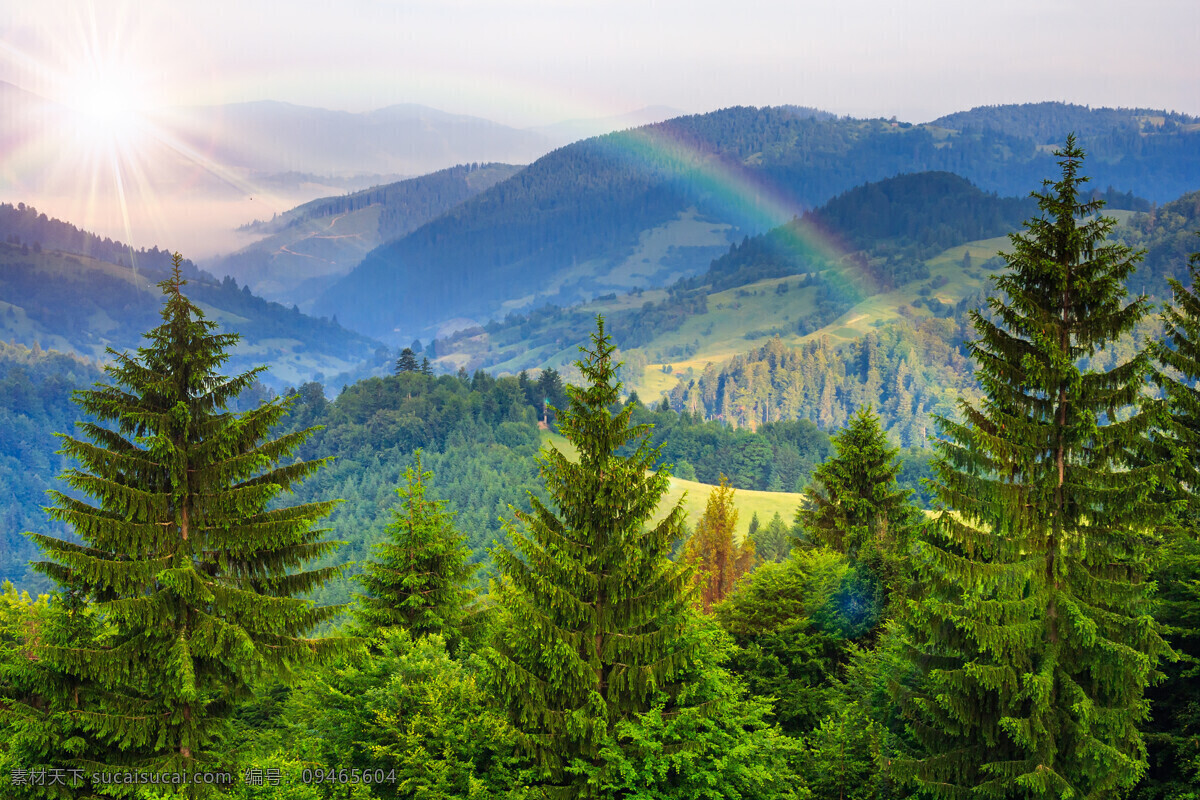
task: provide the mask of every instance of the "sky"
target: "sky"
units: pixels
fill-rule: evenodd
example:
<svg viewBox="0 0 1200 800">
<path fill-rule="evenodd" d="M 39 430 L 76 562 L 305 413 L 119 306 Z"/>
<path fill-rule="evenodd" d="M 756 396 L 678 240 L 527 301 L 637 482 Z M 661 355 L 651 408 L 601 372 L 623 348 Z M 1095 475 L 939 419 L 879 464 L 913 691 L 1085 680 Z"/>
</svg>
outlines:
<svg viewBox="0 0 1200 800">
<path fill-rule="evenodd" d="M 519 126 L 618 114 L 657 104 L 696 113 L 734 105 L 803 104 L 853 116 L 892 117 L 917 123 L 978 105 L 1055 100 L 1093 105 L 1158 107 L 1200 115 L 1200 4 L 1193 0 L 1129 0 L 972 2 L 961 0 L 725 0 L 503 0 L 37 0 L 0 0 L 0 79 L 57 100 L 98 82 L 119 84 L 129 103 L 145 108 L 272 99 L 341 110 L 364 111 L 396 103 L 417 103 Z"/>
<path fill-rule="evenodd" d="M 163 245 L 204 259 L 245 245 L 237 227 L 342 189 L 307 184 L 285 192 L 205 151 L 182 145 L 170 108 L 272 100 L 354 113 L 410 102 L 519 127 L 613 117 L 653 106 L 696 114 L 736 105 L 802 105 L 856 117 L 882 117 L 917 123 L 976 106 L 1054 100 L 1090 105 L 1161 108 L 1200 116 L 1200 3 L 1196 0 L 1003 0 L 723 0 L 123 0 L 0 0 L 0 80 L 53 101 L 60 116 L 44 119 L 0 107 L 0 202 L 31 202 L 41 211 L 137 247 Z M 305 163 L 294 169 L 325 175 L 321 168 Z M 214 127 L 206 141 L 225 142 Z"/>
</svg>

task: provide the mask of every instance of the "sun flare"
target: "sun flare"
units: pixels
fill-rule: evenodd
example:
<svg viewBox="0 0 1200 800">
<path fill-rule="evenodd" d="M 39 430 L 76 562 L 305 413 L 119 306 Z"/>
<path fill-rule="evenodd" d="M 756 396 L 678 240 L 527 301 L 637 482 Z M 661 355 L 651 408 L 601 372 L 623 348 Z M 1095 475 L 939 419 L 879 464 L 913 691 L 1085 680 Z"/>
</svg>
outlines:
<svg viewBox="0 0 1200 800">
<path fill-rule="evenodd" d="M 146 107 L 145 96 L 139 89 L 136 82 L 123 75 L 91 75 L 75 82 L 65 99 L 65 104 L 76 116 L 77 134 L 81 140 L 95 146 L 129 149 L 136 147 L 144 133 Z"/>
</svg>

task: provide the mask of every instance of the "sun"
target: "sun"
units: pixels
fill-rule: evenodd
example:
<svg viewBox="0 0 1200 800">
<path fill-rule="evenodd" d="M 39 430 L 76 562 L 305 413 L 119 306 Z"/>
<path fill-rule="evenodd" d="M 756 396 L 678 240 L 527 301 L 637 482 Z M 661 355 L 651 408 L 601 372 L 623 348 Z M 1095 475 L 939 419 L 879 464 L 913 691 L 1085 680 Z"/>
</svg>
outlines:
<svg viewBox="0 0 1200 800">
<path fill-rule="evenodd" d="M 64 99 L 64 103 L 74 116 L 79 139 L 88 144 L 105 149 L 113 148 L 122 151 L 135 150 L 145 133 L 147 107 L 145 94 L 134 77 L 113 71 L 88 73 L 71 81 L 71 85 Z"/>
</svg>

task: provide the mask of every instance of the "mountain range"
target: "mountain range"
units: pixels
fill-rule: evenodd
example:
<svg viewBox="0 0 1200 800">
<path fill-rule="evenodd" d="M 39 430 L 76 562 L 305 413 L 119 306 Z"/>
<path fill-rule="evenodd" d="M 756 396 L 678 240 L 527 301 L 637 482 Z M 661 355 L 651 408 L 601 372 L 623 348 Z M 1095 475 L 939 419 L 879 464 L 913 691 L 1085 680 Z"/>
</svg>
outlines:
<svg viewBox="0 0 1200 800">
<path fill-rule="evenodd" d="M 589 303 L 567 307 L 546 306 L 435 340 L 428 345 L 440 365 L 472 371 L 480 367 L 508 372 L 547 367 L 566 369 L 594 326 L 596 314 L 603 314 L 628 366 L 622 377 L 632 387 L 663 390 L 665 378 L 651 366 L 672 364 L 702 368 L 706 360 L 721 361 L 777 336 L 794 345 L 821 331 L 832 332 L 835 320 L 889 297 L 865 322 L 878 323 L 899 318 L 898 306 L 927 306 L 921 315 L 952 309 L 957 302 L 982 287 L 980 266 L 996 253 L 986 242 L 1014 231 L 1038 209 L 1032 199 L 1007 198 L 984 192 L 961 177 L 945 172 L 925 172 L 894 177 L 852 188 L 798 219 L 733 245 L 698 276 L 681 279 L 665 289 L 603 295 Z M 953 264 L 943 264 L 945 251 L 965 247 Z M 845 338 L 856 338 L 868 324 L 845 327 Z M 962 252 L 973 251 L 974 264 L 962 265 Z"/>
<path fill-rule="evenodd" d="M 394 342 L 444 334 L 548 303 L 568 306 L 608 293 L 663 286 L 700 273 L 732 243 L 770 229 L 852 187 L 904 173 L 937 170 L 957 173 L 985 191 L 1024 196 L 1055 170 L 1053 150 L 1071 130 L 1079 129 L 1094 186 L 1131 190 L 1152 201 L 1166 202 L 1200 184 L 1200 121 L 1187 116 L 1143 109 L 1096 109 L 1055 103 L 979 108 L 923 124 L 841 118 L 806 107 L 738 108 L 685 117 L 581 141 L 554 151 L 405 236 L 370 251 L 356 268 L 321 294 L 312 307 L 370 335 Z"/>
<path fill-rule="evenodd" d="M 313 200 L 271 220 L 249 224 L 243 228 L 248 235 L 265 236 L 234 254 L 203 262 L 206 269 L 221 275 L 227 274 L 250 286 L 255 294 L 308 311 L 319 293 L 351 270 L 371 251 L 382 243 L 400 238 L 496 183 L 515 174 L 521 167 L 503 164 L 461 165 L 437 172 L 344 195 Z"/>
<path fill-rule="evenodd" d="M 4 169 L 0 170 L 0 201 L 30 203 L 110 237 L 177 249 L 194 258 L 208 258 L 245 247 L 248 238 L 233 234 L 233 229 L 250 219 L 263 218 L 328 194 L 364 189 L 466 163 L 527 163 L 567 142 L 577 131 L 589 135 L 662 118 L 663 108 L 600 120 L 580 120 L 528 131 L 484 119 L 408 104 L 355 113 L 270 101 L 160 109 L 120 123 L 131 139 L 119 143 L 120 158 L 110 159 L 95 134 L 96 121 L 86 113 L 0 80 L 0 153 L 4 154 Z"/>
</svg>

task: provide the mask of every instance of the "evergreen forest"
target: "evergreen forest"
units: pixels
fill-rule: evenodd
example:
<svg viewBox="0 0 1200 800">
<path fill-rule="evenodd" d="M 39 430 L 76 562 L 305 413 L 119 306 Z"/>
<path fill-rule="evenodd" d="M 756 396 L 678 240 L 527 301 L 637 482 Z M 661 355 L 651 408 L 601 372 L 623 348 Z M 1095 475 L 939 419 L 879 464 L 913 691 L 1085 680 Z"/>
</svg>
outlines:
<svg viewBox="0 0 1200 800">
<path fill-rule="evenodd" d="M 1121 233 L 1088 183 L 1084 148 L 1070 135 L 1040 166 L 1053 170 L 1028 201 L 1001 200 L 943 172 L 850 191 L 799 224 L 832 225 L 905 192 L 913 209 L 932 185 L 955 202 L 927 204 L 947 227 L 923 229 L 917 216 L 860 219 L 860 256 L 889 264 L 898 283 L 949 242 L 994 236 L 1019 224 L 980 297 L 932 315 L 914 313 L 839 348 L 825 339 L 790 348 L 776 337 L 645 402 L 622 385 L 621 351 L 706 297 L 685 280 L 639 310 L 587 319 L 586 338 L 570 368 L 434 375 L 437 345 L 404 348 L 389 375 L 349 383 L 332 400 L 317 381 L 276 393 L 263 384 L 263 368 L 229 363 L 241 336 L 208 316 L 200 300 L 212 288 L 175 253 L 158 275 L 158 312 L 135 349 L 109 349 L 103 362 L 0 342 L 0 796 L 7 798 L 451 799 L 1010 800 L 1200 799 L 1200 259 L 1196 196 L 1134 212 Z M 723 133 L 719 118 L 685 118 L 676 133 L 726 137 L 730 153 L 767 153 L 779 137 L 881 138 L 793 110 Z M 709 270 L 734 288 L 764 277 L 807 276 L 769 232 L 734 245 Z M 738 494 L 794 492 L 794 512 L 754 519 L 740 536 Z M 983 108 L 953 122 L 985 144 L 1064 131 L 997 131 Z M 508 322 L 544 331 L 586 324 L 553 308 Z M 702 513 L 690 517 L 671 487 L 677 478 L 708 485 Z M 537 166 L 476 196 L 536 188 Z M 673 214 L 666 184 L 639 187 L 645 204 Z M 606 164 L 603 141 L 557 156 Z M 826 301 L 825 314 L 841 306 L 836 284 L 811 272 Z M 930 131 L 885 134 L 934 152 Z M 1137 288 L 1143 279 L 1170 286 L 1162 305 Z"/>
</svg>

